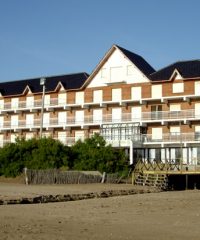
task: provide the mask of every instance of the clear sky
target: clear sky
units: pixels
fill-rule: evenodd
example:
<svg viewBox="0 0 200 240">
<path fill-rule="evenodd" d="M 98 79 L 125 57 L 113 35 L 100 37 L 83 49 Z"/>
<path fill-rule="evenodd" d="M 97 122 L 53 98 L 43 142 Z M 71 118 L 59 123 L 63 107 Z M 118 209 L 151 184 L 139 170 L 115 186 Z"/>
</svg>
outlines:
<svg viewBox="0 0 200 240">
<path fill-rule="evenodd" d="M 84 72 L 90 73 L 113 44 L 117 44 L 144 57 L 156 70 L 179 60 L 200 59 L 200 0 L 82 0 L 0 0 L 0 82 L 45 76 L 66 74 L 76 72 Z"/>
</svg>

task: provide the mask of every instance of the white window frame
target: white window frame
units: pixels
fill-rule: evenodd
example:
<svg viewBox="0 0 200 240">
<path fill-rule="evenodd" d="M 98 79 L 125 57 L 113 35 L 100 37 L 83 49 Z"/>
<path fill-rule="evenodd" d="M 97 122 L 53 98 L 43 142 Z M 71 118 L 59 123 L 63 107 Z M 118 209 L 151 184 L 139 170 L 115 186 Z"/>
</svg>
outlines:
<svg viewBox="0 0 200 240">
<path fill-rule="evenodd" d="M 58 96 L 58 105 L 65 105 L 67 100 L 67 93 L 59 93 Z"/>
<path fill-rule="evenodd" d="M 94 90 L 93 93 L 93 102 L 96 103 L 101 103 L 103 100 L 103 90 Z"/>
<path fill-rule="evenodd" d="M 75 97 L 75 103 L 78 104 L 83 104 L 84 102 L 84 92 L 83 91 L 81 92 L 76 92 Z"/>
<path fill-rule="evenodd" d="M 114 88 L 116 89 L 112 89 L 112 101 L 115 102 L 120 102 L 122 98 L 122 89 L 120 88 Z"/>
<path fill-rule="evenodd" d="M 141 97 L 142 93 L 141 95 L 142 91 L 142 88 L 139 86 L 135 87 L 131 87 L 131 100 L 140 100 L 142 96 Z"/>
<path fill-rule="evenodd" d="M 184 82 L 180 82 L 182 83 L 173 83 L 172 88 L 172 92 L 175 93 L 183 93 L 184 91 Z"/>
<path fill-rule="evenodd" d="M 132 65 L 127 65 L 127 76 L 131 76 L 134 75 L 134 66 Z"/>
<path fill-rule="evenodd" d="M 152 85 L 151 88 L 151 96 L 152 98 L 156 98 L 157 99 L 162 97 L 162 85 Z"/>
</svg>

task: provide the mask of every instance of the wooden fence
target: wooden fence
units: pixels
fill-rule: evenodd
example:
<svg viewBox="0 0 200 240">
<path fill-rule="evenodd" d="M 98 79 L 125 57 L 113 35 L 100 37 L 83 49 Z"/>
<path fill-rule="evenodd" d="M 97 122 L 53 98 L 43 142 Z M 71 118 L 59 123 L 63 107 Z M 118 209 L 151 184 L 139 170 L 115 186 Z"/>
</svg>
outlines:
<svg viewBox="0 0 200 240">
<path fill-rule="evenodd" d="M 97 183 L 101 183 L 102 181 L 102 177 L 103 177 L 101 173 L 97 171 L 90 171 L 92 172 L 86 171 L 62 171 L 57 169 L 43 170 L 39 170 L 25 169 L 25 180 L 26 184 L 78 184 Z M 103 182 L 108 183 L 119 183 L 122 181 L 122 177 L 118 174 L 106 174 L 105 181 Z"/>
</svg>

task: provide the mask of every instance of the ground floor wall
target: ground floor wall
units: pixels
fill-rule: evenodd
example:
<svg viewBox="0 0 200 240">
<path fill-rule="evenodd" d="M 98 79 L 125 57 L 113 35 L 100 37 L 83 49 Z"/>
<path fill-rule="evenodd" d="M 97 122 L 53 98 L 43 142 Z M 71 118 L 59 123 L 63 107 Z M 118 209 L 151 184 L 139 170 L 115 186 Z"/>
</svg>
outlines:
<svg viewBox="0 0 200 240">
<path fill-rule="evenodd" d="M 184 147 L 175 147 L 171 146 L 173 147 L 157 148 L 134 148 L 133 151 L 133 161 L 137 161 L 139 159 L 148 162 L 161 162 L 165 163 L 167 161 L 173 163 L 179 164 L 182 159 L 182 164 L 196 165 L 200 165 L 200 146 Z"/>
</svg>

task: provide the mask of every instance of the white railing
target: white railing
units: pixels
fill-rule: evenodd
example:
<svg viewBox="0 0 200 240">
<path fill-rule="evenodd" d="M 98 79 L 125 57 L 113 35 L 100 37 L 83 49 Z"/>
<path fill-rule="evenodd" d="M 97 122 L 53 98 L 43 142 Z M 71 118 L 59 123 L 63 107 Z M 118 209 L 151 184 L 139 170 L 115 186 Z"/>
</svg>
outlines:
<svg viewBox="0 0 200 240">
<path fill-rule="evenodd" d="M 58 117 L 54 118 L 50 118 L 44 121 L 43 126 L 46 127 L 69 127 L 78 126 L 97 125 L 113 123 L 138 123 L 142 124 L 143 123 L 154 122 L 172 121 L 176 120 L 179 121 L 183 120 L 187 121 L 200 119 L 200 115 L 196 115 L 194 110 L 186 110 L 178 112 L 160 112 L 157 114 L 147 112 L 140 115 L 142 116 L 134 116 L 130 113 L 125 113 L 120 116 L 114 116 L 111 114 L 107 114 L 102 116 L 98 118 L 92 115 L 86 116 L 82 119 L 78 119 L 75 117 L 68 117 L 65 119 L 59 119 Z M 39 128 L 41 120 L 38 118 L 33 120 L 33 122 L 29 122 L 25 120 L 20 120 L 15 122 L 9 121 L 5 121 L 0 124 L 0 130 L 5 129 L 35 128 Z"/>
<path fill-rule="evenodd" d="M 134 146 L 136 143 L 141 144 L 160 144 L 165 143 L 170 144 L 179 143 L 177 144 L 190 143 L 200 143 L 200 133 L 198 132 L 196 133 L 183 133 L 178 135 L 170 134 L 163 134 L 161 138 L 154 138 L 156 137 L 150 134 L 146 134 L 133 136 L 126 136 L 122 137 L 118 135 L 110 136 L 105 137 L 106 142 L 114 146 L 120 146 L 124 147 L 126 146 L 130 146 L 130 142 L 131 140 Z M 54 140 L 55 139 L 58 140 L 64 144 L 70 146 L 80 139 L 81 138 L 73 137 L 64 137 L 66 136 L 56 137 L 52 136 Z M 6 144 L 11 142 L 11 139 L 6 139 L 2 141 L 0 141 L 0 147 L 4 146 Z M 85 137 L 82 137 L 81 140 L 85 140 Z M 44 135 L 45 137 L 45 132 Z"/>
<path fill-rule="evenodd" d="M 72 137 L 63 137 L 57 138 L 59 137 L 53 137 L 53 139 L 58 140 L 64 144 L 64 145 L 71 146 L 80 139 L 81 141 L 82 139 L 82 141 L 86 138 L 82 137 L 81 139 L 80 138 Z M 0 141 L 0 147 L 2 147 L 9 143 L 13 142 L 14 144 L 15 140 L 10 141 L 12 140 L 10 139 L 3 139 L 5 140 Z"/>
<path fill-rule="evenodd" d="M 178 143 L 193 142 L 200 142 L 200 133 L 198 132 L 194 132 L 192 133 L 184 133 L 176 134 L 172 133 L 166 134 L 162 134 L 162 136 L 157 136 L 157 137 L 151 134 L 149 134 L 143 135 L 142 139 L 143 143 Z"/>
</svg>

